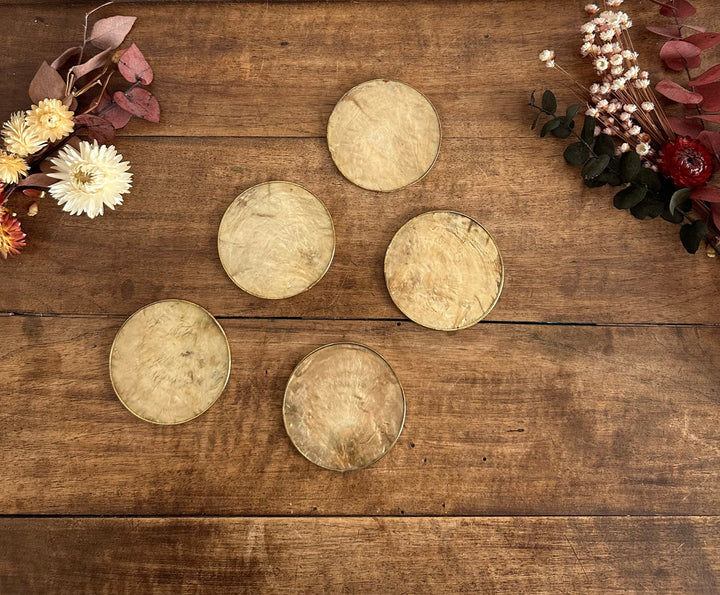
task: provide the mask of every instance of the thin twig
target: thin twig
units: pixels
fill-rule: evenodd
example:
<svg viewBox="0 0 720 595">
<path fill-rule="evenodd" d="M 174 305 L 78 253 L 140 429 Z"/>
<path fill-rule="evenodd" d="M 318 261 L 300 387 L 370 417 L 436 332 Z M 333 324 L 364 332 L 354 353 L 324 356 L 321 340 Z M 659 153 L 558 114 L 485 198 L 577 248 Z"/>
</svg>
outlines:
<svg viewBox="0 0 720 595">
<path fill-rule="evenodd" d="M 93 9 L 85 14 L 84 25 L 83 42 L 79 56 L 78 60 L 78 64 L 81 64 L 87 42 L 87 36 L 88 20 L 91 15 L 97 11 L 109 5 L 113 4 L 113 0 L 111 0 Z"/>
</svg>

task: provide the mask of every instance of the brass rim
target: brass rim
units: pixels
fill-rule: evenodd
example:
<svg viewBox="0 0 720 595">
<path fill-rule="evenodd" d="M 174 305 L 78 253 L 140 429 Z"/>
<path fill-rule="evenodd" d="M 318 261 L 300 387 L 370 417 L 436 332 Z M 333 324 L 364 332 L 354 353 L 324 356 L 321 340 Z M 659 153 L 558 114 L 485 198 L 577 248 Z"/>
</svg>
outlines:
<svg viewBox="0 0 720 595">
<path fill-rule="evenodd" d="M 127 410 L 139 419 L 152 424 L 164 426 L 180 425 L 196 419 L 208 411 L 217 401 L 224 391 L 229 381 L 232 365 L 232 359 L 230 345 L 225 332 L 223 328 L 218 321 L 208 310 L 197 304 L 188 300 L 171 298 L 154 301 L 145 305 L 134 312 L 125 320 L 116 333 L 111 346 L 108 364 L 109 374 L 112 387 L 115 394 L 118 399 Z M 185 303 L 195 307 L 206 313 L 219 329 L 226 345 L 228 360 L 228 368 L 225 380 L 221 388 L 218 393 L 208 406 L 196 415 L 184 420 L 176 422 L 165 422 L 148 419 L 140 415 L 128 406 L 115 385 L 112 370 L 113 355 L 118 337 L 123 329 L 135 315 L 153 306 L 166 302 L 177 303 Z"/>
<path fill-rule="evenodd" d="M 430 172 L 438 159 L 442 142 L 442 126 L 439 114 L 434 105 L 426 95 L 411 85 L 395 79 L 384 79 L 376 78 L 359 83 L 344 93 L 342 97 L 337 101 L 330 115 L 326 129 L 326 142 L 333 162 L 336 168 L 342 177 L 354 185 L 365 190 L 387 194 L 399 191 L 409 187 L 423 180 Z M 435 116 L 438 127 L 438 145 L 432 162 L 424 173 L 419 177 L 413 181 L 400 187 L 389 190 L 379 190 L 367 187 L 357 183 L 352 180 L 340 169 L 335 160 L 335 156 L 329 147 L 328 131 L 330 122 L 337 106 L 341 102 L 353 91 L 359 87 L 378 81 L 383 82 L 395 82 L 411 89 L 420 95 L 430 106 Z"/>
<path fill-rule="evenodd" d="M 354 471 L 367 468 L 373 465 L 383 458 L 392 450 L 402 434 L 406 417 L 406 401 L 405 392 L 401 382 L 395 371 L 388 361 L 377 351 L 363 344 L 349 341 L 341 341 L 327 344 L 314 349 L 303 357 L 293 369 L 288 380 L 284 393 L 282 409 L 283 419 L 283 424 L 288 437 L 295 448 L 306 460 L 323 469 L 338 472 L 343 472 Z M 286 402 L 288 394 L 288 390 L 297 370 L 301 367 L 304 362 L 316 353 L 325 349 L 340 346 L 348 346 L 359 347 L 372 353 L 388 366 L 388 368 L 392 373 L 399 387 L 403 405 L 403 411 L 397 435 L 385 451 L 369 462 L 363 465 L 344 469 L 339 469 L 323 465 L 311 459 L 294 441 L 288 427 L 286 416 Z"/>
<path fill-rule="evenodd" d="M 502 293 L 504 286 L 504 276 L 505 272 L 502 254 L 494 237 L 482 224 L 472 217 L 454 210 L 448 209 L 438 209 L 424 212 L 411 218 L 400 227 L 395 233 L 386 250 L 384 261 L 384 274 L 386 287 L 393 303 L 408 319 L 425 328 L 448 332 L 452 332 L 466 329 L 476 324 L 484 319 L 491 313 L 498 301 Z M 497 295 L 488 309 L 478 318 L 462 326 L 449 329 L 441 327 L 437 327 L 422 323 L 409 317 L 400 307 L 396 301 L 388 285 L 388 276 L 387 272 L 388 262 L 388 255 L 393 244 L 400 233 L 405 227 L 413 221 L 419 218 L 438 213 L 446 213 L 461 216 L 471 221 L 482 229 L 487 235 L 491 241 L 497 252 L 500 263 L 500 281 Z"/>
<path fill-rule="evenodd" d="M 276 300 L 289 299 L 306 292 L 311 289 L 324 278 L 333 262 L 335 254 L 337 241 L 333 218 L 325 203 L 312 192 L 300 184 L 283 180 L 270 180 L 268 181 L 259 183 L 247 188 L 242 192 L 232 201 L 223 214 L 218 230 L 217 247 L 219 260 L 226 275 L 237 287 L 247 294 L 261 299 Z M 285 297 L 270 297 L 257 294 L 245 288 L 235 279 L 230 274 L 220 254 L 220 235 L 219 231 L 222 226 L 223 222 L 228 210 L 237 199 L 253 189 L 266 185 L 280 183 L 296 186 L 313 196 L 323 208 L 329 218 L 333 239 L 333 245 L 329 260 L 321 275 L 312 283 L 298 293 Z"/>
</svg>

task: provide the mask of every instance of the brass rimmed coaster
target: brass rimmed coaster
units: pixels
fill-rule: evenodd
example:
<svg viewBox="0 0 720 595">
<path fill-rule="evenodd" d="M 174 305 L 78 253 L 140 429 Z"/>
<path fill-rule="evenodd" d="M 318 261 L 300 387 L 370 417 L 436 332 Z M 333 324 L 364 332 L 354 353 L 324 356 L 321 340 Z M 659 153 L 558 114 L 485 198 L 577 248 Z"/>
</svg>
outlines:
<svg viewBox="0 0 720 595">
<path fill-rule="evenodd" d="M 389 364 L 376 352 L 362 345 L 351 343 L 340 343 L 323 346 L 307 355 L 294 370 L 288 382 L 283 403 L 283 416 L 286 430 L 291 440 L 300 453 L 316 465 L 332 470 L 345 471 L 363 468 L 375 462 L 387 453 L 397 441 L 403 427 L 405 415 L 405 398 L 400 382 Z"/>
<path fill-rule="evenodd" d="M 199 305 L 183 300 L 163 300 L 145 306 L 129 317 L 119 330 L 112 345 L 109 364 L 111 381 L 116 394 L 125 407 L 140 419 L 157 424 L 178 424 L 186 422 L 205 412 L 218 398 L 226 386 L 230 374 L 231 360 L 229 345 L 223 329 L 213 316 Z"/>
<path fill-rule="evenodd" d="M 327 131 L 328 146 L 333 160 L 343 176 L 356 185 L 369 190 L 388 192 L 403 188 L 420 180 L 429 172 L 436 160 L 439 152 L 441 132 L 439 119 L 433 106 L 427 98 L 415 89 L 401 82 L 377 79 L 365 82 L 353 88 L 344 95 L 336 105 L 329 119 Z"/>
<path fill-rule="evenodd" d="M 332 219 L 324 204 L 310 192 L 297 184 L 284 181 L 270 181 L 253 186 L 239 195 L 227 209 L 220 224 L 218 235 L 218 251 L 223 268 L 234 283 L 248 294 L 267 299 L 281 299 L 291 297 L 309 289 L 323 277 L 332 262 L 335 248 L 335 235 Z"/>
<path fill-rule="evenodd" d="M 468 216 L 452 211 L 435 211 L 422 214 L 410 220 L 396 233 L 387 250 L 384 264 L 386 283 L 392 300 L 407 317 L 421 325 L 432 329 L 450 331 L 469 327 L 480 321 L 492 310 L 500 295 L 504 280 L 504 271 L 501 255 L 494 240 L 484 227 Z"/>
</svg>

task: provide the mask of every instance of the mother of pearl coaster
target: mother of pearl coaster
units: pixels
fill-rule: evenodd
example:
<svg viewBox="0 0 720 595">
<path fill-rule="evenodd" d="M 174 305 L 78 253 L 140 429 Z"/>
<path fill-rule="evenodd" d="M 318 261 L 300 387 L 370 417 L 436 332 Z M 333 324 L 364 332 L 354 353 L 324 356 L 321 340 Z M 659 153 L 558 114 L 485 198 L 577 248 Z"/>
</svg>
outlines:
<svg viewBox="0 0 720 595">
<path fill-rule="evenodd" d="M 218 234 L 218 251 L 223 268 L 234 283 L 244 291 L 257 297 L 272 299 L 288 298 L 309 289 L 322 278 L 330 266 L 335 251 L 335 237 L 332 219 L 324 204 L 306 189 L 294 183 L 283 181 L 259 183 L 240 194 L 228 208 L 222 219 Z"/>
<path fill-rule="evenodd" d="M 157 424 L 178 424 L 191 420 L 206 411 L 217 399 L 223 391 L 229 378 L 231 363 L 230 349 L 223 329 L 211 314 L 196 304 L 182 300 L 163 300 L 145 306 L 128 318 L 116 335 L 110 354 L 110 375 L 113 388 L 123 405 L 139 418 Z"/>
<path fill-rule="evenodd" d="M 351 343 L 340 343 L 323 346 L 307 355 L 294 370 L 288 382 L 283 403 L 283 418 L 288 435 L 298 451 L 313 463 L 330 470 L 343 471 L 358 469 L 374 463 L 390 450 L 400 435 L 405 419 L 405 400 L 403 390 L 392 368 L 378 353 L 362 345 Z"/>
<path fill-rule="evenodd" d="M 428 173 L 438 156 L 441 133 L 439 119 L 433 106 L 425 96 L 411 87 L 400 82 L 376 79 L 360 84 L 346 93 L 336 105 L 329 119 L 327 133 L 328 146 L 333 160 L 343 176 L 358 186 L 370 190 L 388 192 L 402 188 L 420 180 Z"/>
<path fill-rule="evenodd" d="M 469 327 L 481 320 L 492 310 L 500 295 L 504 280 L 502 258 L 493 238 L 481 225 L 469 217 L 452 211 L 434 211 L 422 214 L 410 220 L 396 233 L 387 250 L 384 264 L 386 283 L 392 300 L 403 313 L 418 324 L 432 329 L 450 331 Z"/>
</svg>

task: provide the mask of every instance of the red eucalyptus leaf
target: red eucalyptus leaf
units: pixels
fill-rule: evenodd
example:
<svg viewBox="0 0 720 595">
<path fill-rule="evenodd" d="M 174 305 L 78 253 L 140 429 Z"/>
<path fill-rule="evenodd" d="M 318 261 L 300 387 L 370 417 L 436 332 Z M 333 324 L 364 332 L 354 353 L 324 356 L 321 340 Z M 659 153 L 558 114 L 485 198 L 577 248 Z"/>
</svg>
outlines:
<svg viewBox="0 0 720 595">
<path fill-rule="evenodd" d="M 720 161 L 720 132 L 703 130 L 699 133 L 697 138 L 708 150 L 711 153 L 715 156 L 716 160 Z"/>
<path fill-rule="evenodd" d="M 102 114 L 102 118 L 106 119 L 116 130 L 125 127 L 129 122 L 132 117 L 132 114 L 123 109 L 113 102 L 106 109 Z"/>
<path fill-rule="evenodd" d="M 701 26 L 692 25 L 684 23 L 680 24 L 681 28 L 685 28 L 693 30 L 697 32 L 703 33 L 706 32 L 706 28 Z"/>
<path fill-rule="evenodd" d="M 41 66 L 30 83 L 29 92 L 30 99 L 36 104 L 45 98 L 62 99 L 65 97 L 66 84 L 63 78 L 47 62 L 43 62 Z"/>
<path fill-rule="evenodd" d="M 668 68 L 677 71 L 683 71 L 686 67 L 693 68 L 700 66 L 700 57 L 701 49 L 693 44 L 678 40 L 672 40 L 664 43 L 660 51 L 660 57 Z"/>
<path fill-rule="evenodd" d="M 90 42 L 96 47 L 103 49 L 115 49 L 120 46 L 132 28 L 136 20 L 136 17 L 120 16 L 115 16 L 99 20 L 93 26 L 90 37 Z"/>
<path fill-rule="evenodd" d="M 702 114 L 704 115 L 698 115 L 688 116 L 689 118 L 698 119 L 706 121 L 720 124 L 720 114 L 714 115 Z"/>
<path fill-rule="evenodd" d="M 702 107 L 704 111 L 715 112 L 720 112 L 720 81 L 712 84 L 697 87 L 696 89 L 703 97 Z"/>
<path fill-rule="evenodd" d="M 100 144 L 108 144 L 112 142 L 115 136 L 115 129 L 113 125 L 105 119 L 98 116 L 87 114 L 82 114 L 74 118 L 76 125 L 85 127 L 87 134 L 90 140 L 96 140 Z"/>
<path fill-rule="evenodd" d="M 686 0 L 674 0 L 670 2 L 662 2 L 658 0 L 650 0 L 654 3 L 661 6 L 660 14 L 664 16 L 676 17 L 684 18 L 692 16 L 696 14 L 696 9 L 691 3 Z"/>
<path fill-rule="evenodd" d="M 692 190 L 691 194 L 691 198 L 695 200 L 701 200 L 712 203 L 720 203 L 720 189 L 711 186 L 702 186 Z"/>
<path fill-rule="evenodd" d="M 83 63 L 72 67 L 71 70 L 78 79 L 95 70 L 105 67 L 111 61 L 114 48 L 109 48 L 104 50 Z"/>
<path fill-rule="evenodd" d="M 702 123 L 696 120 L 671 116 L 667 118 L 670 126 L 674 133 L 679 136 L 686 136 L 692 138 L 696 138 L 703 129 Z"/>
<path fill-rule="evenodd" d="M 667 80 L 662 80 L 656 84 L 655 88 L 657 92 L 669 99 L 676 102 L 686 104 L 690 104 L 694 105 L 702 102 L 703 98 L 699 93 L 694 93 L 671 81 Z"/>
<path fill-rule="evenodd" d="M 32 188 L 24 188 L 22 191 L 23 195 L 27 196 L 28 198 L 32 198 L 36 199 L 42 197 L 42 193 L 43 191 L 38 189 Z"/>
<path fill-rule="evenodd" d="M 122 55 L 118 63 L 118 68 L 121 75 L 129 82 L 134 83 L 138 81 L 145 85 L 151 84 L 153 77 L 153 72 L 150 66 L 137 46 L 133 43 Z"/>
<path fill-rule="evenodd" d="M 716 64 L 694 79 L 689 81 L 689 85 L 696 86 L 708 84 L 720 80 L 720 64 Z"/>
<path fill-rule="evenodd" d="M 672 38 L 681 38 L 681 27 L 679 26 L 660 27 L 652 26 L 647 26 L 646 29 L 651 32 L 661 36 Z"/>
<path fill-rule="evenodd" d="M 37 173 L 29 176 L 21 180 L 17 185 L 19 187 L 33 186 L 46 188 L 57 181 L 57 179 L 51 177 L 44 173 Z"/>
<path fill-rule="evenodd" d="M 709 32 L 707 33 L 699 33 L 685 38 L 684 41 L 692 44 L 703 50 L 709 49 L 720 44 L 720 33 Z"/>
<path fill-rule="evenodd" d="M 152 122 L 159 122 L 160 112 L 159 103 L 152 93 L 142 88 L 137 87 L 125 92 L 118 91 L 112 96 L 118 106 L 136 116 Z"/>
<path fill-rule="evenodd" d="M 50 66 L 55 70 L 59 70 L 66 66 L 70 59 L 80 54 L 81 50 L 81 46 L 76 46 L 70 48 L 66 50 L 57 58 L 52 62 Z"/>
<path fill-rule="evenodd" d="M 711 211 L 712 219 L 716 229 L 720 230 L 720 203 L 712 203 L 711 206 Z"/>
</svg>

